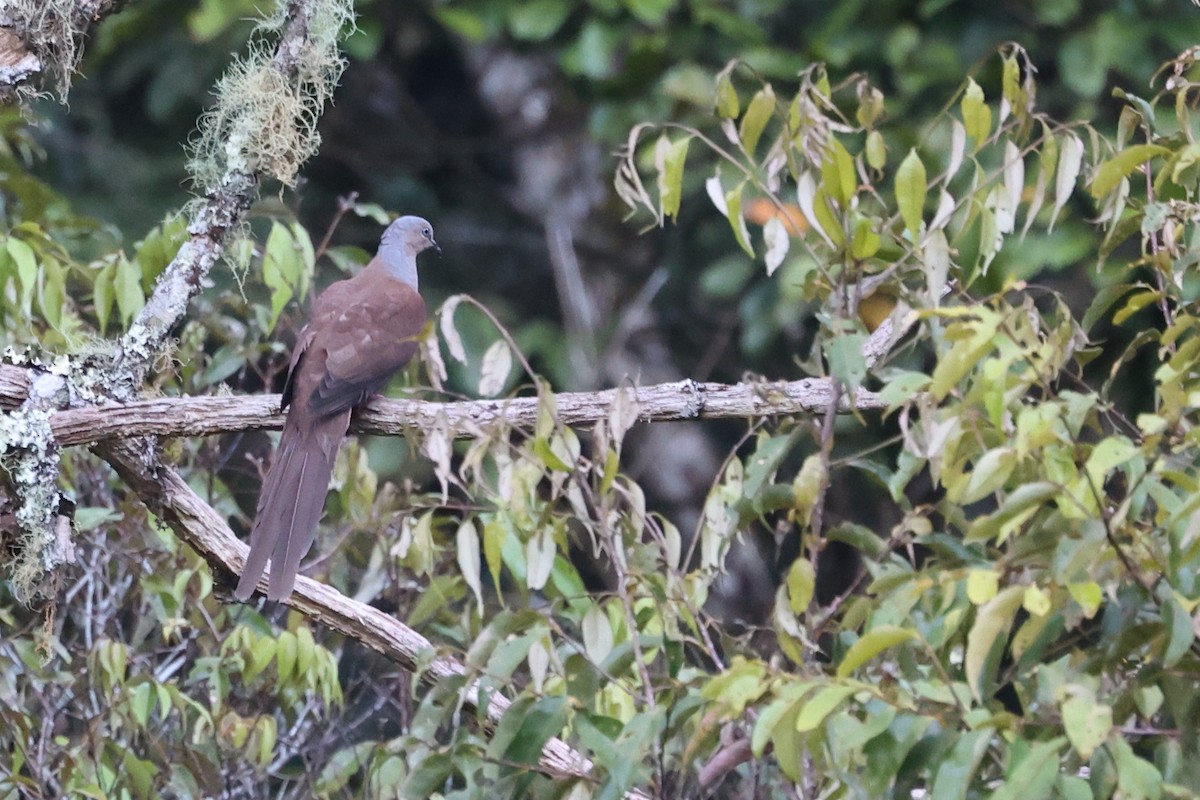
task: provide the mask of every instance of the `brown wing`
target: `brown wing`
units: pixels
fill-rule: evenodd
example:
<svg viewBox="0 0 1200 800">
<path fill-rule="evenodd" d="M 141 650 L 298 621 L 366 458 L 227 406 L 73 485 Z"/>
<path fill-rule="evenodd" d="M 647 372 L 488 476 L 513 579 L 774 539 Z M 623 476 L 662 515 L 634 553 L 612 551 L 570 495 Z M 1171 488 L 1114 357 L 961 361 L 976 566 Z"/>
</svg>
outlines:
<svg viewBox="0 0 1200 800">
<path fill-rule="evenodd" d="M 358 406 L 380 390 L 392 376 L 412 358 L 417 348 L 416 340 L 428 318 L 424 302 L 413 287 L 372 270 L 366 270 L 354 279 L 331 286 L 314 306 L 313 320 L 307 328 L 316 330 L 305 350 L 323 353 L 323 374 L 308 398 L 308 411 L 317 416 L 330 415 Z"/>
<path fill-rule="evenodd" d="M 301 330 L 293 350 L 285 382 L 282 393 L 280 409 L 282 411 L 287 409 L 294 399 L 296 388 L 296 381 L 300 366 L 315 336 L 315 331 L 312 321 Z"/>
</svg>

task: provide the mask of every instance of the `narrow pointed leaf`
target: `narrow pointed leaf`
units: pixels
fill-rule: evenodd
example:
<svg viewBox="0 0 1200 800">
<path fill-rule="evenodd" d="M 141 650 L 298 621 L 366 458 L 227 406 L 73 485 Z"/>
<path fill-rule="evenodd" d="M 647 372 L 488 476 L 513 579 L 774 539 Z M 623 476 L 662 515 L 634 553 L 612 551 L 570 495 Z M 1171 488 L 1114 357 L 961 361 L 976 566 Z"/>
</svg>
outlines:
<svg viewBox="0 0 1200 800">
<path fill-rule="evenodd" d="M 895 190 L 897 205 L 914 246 L 919 242 L 923 208 L 926 194 L 926 172 L 924 164 L 913 148 L 899 166 L 895 180 Z"/>
</svg>

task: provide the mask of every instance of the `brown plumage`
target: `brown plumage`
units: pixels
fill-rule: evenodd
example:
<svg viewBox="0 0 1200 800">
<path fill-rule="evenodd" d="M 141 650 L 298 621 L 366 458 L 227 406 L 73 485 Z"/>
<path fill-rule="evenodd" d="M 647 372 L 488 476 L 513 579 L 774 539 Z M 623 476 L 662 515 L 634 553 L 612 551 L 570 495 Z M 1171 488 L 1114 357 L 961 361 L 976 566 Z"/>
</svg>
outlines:
<svg viewBox="0 0 1200 800">
<path fill-rule="evenodd" d="M 384 233 L 378 253 L 357 276 L 333 284 L 315 300 L 310 321 L 301 332 L 292 355 L 280 406 L 288 412 L 280 442 L 265 480 L 250 538 L 250 552 L 234 595 L 244 601 L 252 595 L 270 560 L 268 599 L 281 600 L 291 595 L 302 557 L 313 543 L 337 451 L 347 430 L 352 410 L 374 395 L 416 353 L 416 339 L 427 320 L 427 310 L 417 288 L 416 255 L 429 248 L 437 249 L 429 222 L 410 215 L 394 221 Z"/>
</svg>

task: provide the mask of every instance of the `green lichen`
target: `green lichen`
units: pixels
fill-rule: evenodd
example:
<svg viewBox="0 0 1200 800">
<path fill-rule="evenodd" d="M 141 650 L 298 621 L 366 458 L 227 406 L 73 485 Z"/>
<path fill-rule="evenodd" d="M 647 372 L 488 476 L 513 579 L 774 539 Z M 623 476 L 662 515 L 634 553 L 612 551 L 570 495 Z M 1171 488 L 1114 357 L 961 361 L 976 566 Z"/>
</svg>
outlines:
<svg viewBox="0 0 1200 800">
<path fill-rule="evenodd" d="M 316 127 L 322 109 L 329 100 L 345 65 L 337 44 L 342 31 L 353 23 L 353 5 L 347 0 L 316 0 L 310 3 L 286 2 L 256 26 L 248 53 L 236 61 L 217 84 L 215 105 L 201 120 L 188 167 L 198 187 L 206 194 L 217 189 L 224 176 L 232 172 L 261 173 L 274 177 L 286 186 L 294 186 L 299 167 L 318 150 L 320 139 Z"/>
<path fill-rule="evenodd" d="M 35 594 L 46 572 L 58 565 L 48 563 L 49 545 L 55 535 L 54 528 L 59 508 L 57 482 L 61 455 L 50 426 L 51 408 L 23 408 L 0 416 L 0 465 L 8 475 L 10 483 L 18 497 L 16 517 L 21 532 L 17 558 L 9 565 L 14 591 L 19 598 L 30 598 Z"/>
<path fill-rule="evenodd" d="M 77 0 L 8 0 L 2 9 L 12 21 L 29 51 L 38 57 L 45 75 L 59 95 L 61 101 L 66 101 L 71 78 L 82 54 L 80 43 L 90 20 L 85 17 L 81 18 L 77 11 Z M 23 103 L 35 99 L 40 93 L 36 86 L 24 83 L 14 88 Z"/>
</svg>

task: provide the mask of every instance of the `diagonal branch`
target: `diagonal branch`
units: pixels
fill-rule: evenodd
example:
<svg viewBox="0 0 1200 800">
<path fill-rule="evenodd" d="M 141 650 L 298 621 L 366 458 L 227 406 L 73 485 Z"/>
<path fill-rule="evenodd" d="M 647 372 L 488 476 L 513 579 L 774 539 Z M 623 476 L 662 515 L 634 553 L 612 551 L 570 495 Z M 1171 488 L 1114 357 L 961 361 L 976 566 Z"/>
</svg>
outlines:
<svg viewBox="0 0 1200 800">
<path fill-rule="evenodd" d="M 161 465 L 155 457 L 148 457 L 140 441 L 110 441 L 94 446 L 93 451 L 112 465 L 127 486 L 209 564 L 215 575 L 237 574 L 243 567 L 248 548 L 236 538 L 223 519 L 189 487 L 177 470 Z M 368 646 L 433 686 L 441 681 L 469 677 L 468 669 L 456 660 L 442 655 L 427 660 L 437 650 L 430 641 L 385 613 L 347 597 L 331 587 L 301 576 L 288 604 L 311 619 Z M 556 736 L 544 746 L 536 769 L 550 777 L 592 779 L 593 763 Z M 496 692 L 482 692 L 477 684 L 469 680 L 462 694 L 464 703 L 474 708 L 485 702 L 488 725 L 499 725 L 511 702 Z M 625 795 L 633 800 L 649 800 L 641 791 L 633 790 Z"/>
</svg>

